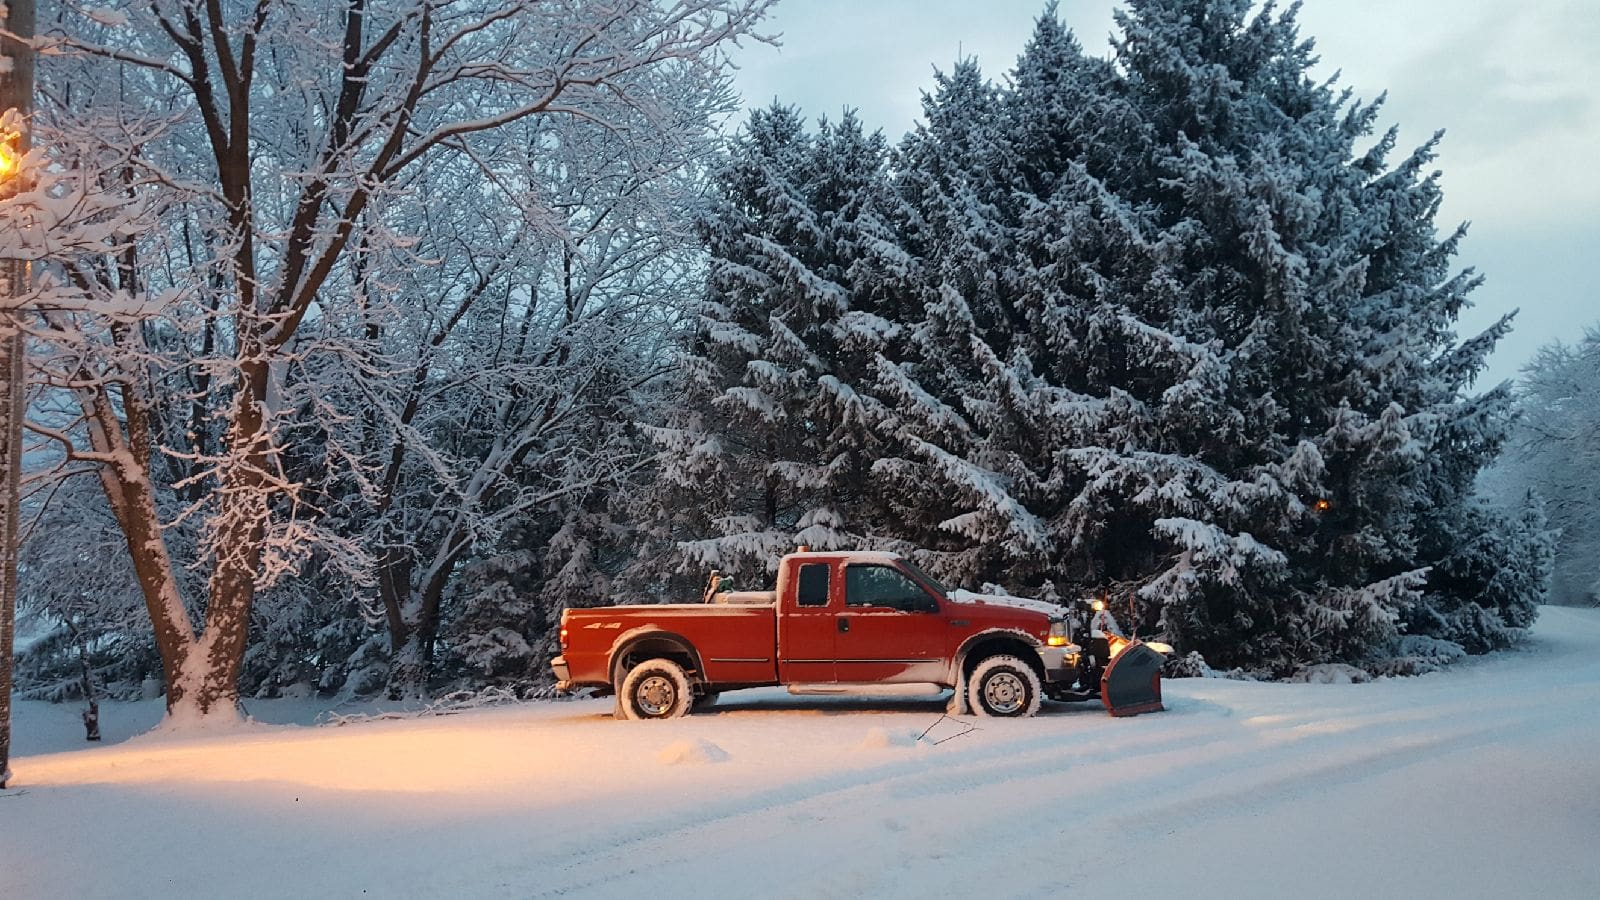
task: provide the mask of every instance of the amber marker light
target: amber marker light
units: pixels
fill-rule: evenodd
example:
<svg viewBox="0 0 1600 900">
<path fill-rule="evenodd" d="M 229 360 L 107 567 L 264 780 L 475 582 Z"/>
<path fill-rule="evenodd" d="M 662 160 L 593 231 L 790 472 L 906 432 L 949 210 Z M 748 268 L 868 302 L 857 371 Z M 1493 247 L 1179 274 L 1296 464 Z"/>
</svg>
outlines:
<svg viewBox="0 0 1600 900">
<path fill-rule="evenodd" d="M 1325 498 L 1318 498 L 1314 503 L 1314 509 L 1319 512 L 1327 512 L 1331 507 L 1331 502 Z"/>
</svg>

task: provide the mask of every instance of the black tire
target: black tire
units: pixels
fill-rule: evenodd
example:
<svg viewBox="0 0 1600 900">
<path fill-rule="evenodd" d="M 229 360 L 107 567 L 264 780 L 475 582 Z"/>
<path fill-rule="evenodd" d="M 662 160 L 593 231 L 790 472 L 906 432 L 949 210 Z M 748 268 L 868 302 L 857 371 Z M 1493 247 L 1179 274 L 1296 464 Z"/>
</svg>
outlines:
<svg viewBox="0 0 1600 900">
<path fill-rule="evenodd" d="M 678 663 L 662 658 L 653 658 L 635 665 L 624 678 L 618 692 L 620 705 L 625 717 L 632 720 L 665 719 L 681 717 L 687 713 L 693 701 L 693 693 L 686 673 Z"/>
<path fill-rule="evenodd" d="M 968 680 L 968 702 L 973 711 L 981 716 L 1002 718 L 1034 716 L 1039 710 L 1041 703 L 1041 684 L 1037 672 L 1025 660 L 1009 655 L 995 655 L 981 661 L 973 671 Z"/>
</svg>

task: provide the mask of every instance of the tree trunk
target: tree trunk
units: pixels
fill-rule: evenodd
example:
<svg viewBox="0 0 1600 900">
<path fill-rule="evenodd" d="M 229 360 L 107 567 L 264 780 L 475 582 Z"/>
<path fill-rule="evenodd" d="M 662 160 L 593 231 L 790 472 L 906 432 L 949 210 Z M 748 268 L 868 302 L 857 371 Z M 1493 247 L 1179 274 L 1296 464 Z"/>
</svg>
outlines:
<svg viewBox="0 0 1600 900">
<path fill-rule="evenodd" d="M 403 634 L 398 636 L 391 630 L 391 645 L 394 651 L 388 688 L 388 698 L 395 700 L 421 698 L 427 696 L 436 646 L 439 621 L 439 611 L 443 580 L 438 578 L 437 583 L 431 582 L 420 598 L 415 619 L 405 623 Z"/>
<path fill-rule="evenodd" d="M 388 697 L 392 700 L 419 699 L 428 696 L 428 683 L 432 673 L 432 666 L 437 634 L 437 619 L 423 615 L 416 623 L 409 626 L 403 639 L 398 645 L 393 658 L 388 685 Z"/>
<path fill-rule="evenodd" d="M 238 697 L 238 677 L 246 645 L 256 575 L 263 549 L 266 488 L 262 477 L 267 439 L 257 392 L 265 390 L 265 364 L 253 363 L 243 367 L 244 384 L 230 431 L 230 443 L 239 457 L 225 473 L 221 515 L 226 519 L 217 547 L 216 562 L 210 579 L 203 632 L 197 639 L 186 612 L 161 527 L 152 484 L 143 409 L 135 398 L 124 397 L 127 434 L 104 390 L 82 397 L 95 450 L 115 460 L 101 467 L 101 485 L 123 532 L 153 627 L 167 689 L 167 710 L 171 719 L 188 720 L 217 714 L 234 715 Z"/>
<path fill-rule="evenodd" d="M 86 732 L 86 741 L 97 742 L 101 740 L 98 713 L 98 705 L 93 682 L 92 670 L 87 647 L 80 634 L 74 628 L 74 634 L 78 641 L 81 670 L 81 683 L 86 706 L 81 715 Z"/>
<path fill-rule="evenodd" d="M 393 542 L 387 544 L 377 556 L 375 573 L 379 596 L 385 610 L 385 622 L 390 638 L 391 658 L 397 658 L 409 632 L 404 608 L 410 589 L 411 560 L 405 548 Z"/>
<path fill-rule="evenodd" d="M 413 628 L 411 633 L 403 642 L 392 660 L 388 686 L 388 699 L 393 700 L 419 699 L 426 696 L 428 675 L 423 642 Z"/>
<path fill-rule="evenodd" d="M 414 571 L 414 557 L 394 546 L 380 561 L 379 584 L 390 632 L 392 658 L 388 692 L 390 699 L 418 698 L 426 695 L 441 616 L 442 597 L 450 575 L 471 543 L 457 521 L 457 527 L 451 529 L 435 550 L 435 563 L 426 570 L 421 588 L 411 589 L 411 578 Z"/>
<path fill-rule="evenodd" d="M 208 605 L 204 632 L 187 654 L 181 676 L 175 684 L 169 684 L 168 710 L 170 720 L 187 721 L 213 716 L 236 716 L 239 698 L 238 679 L 246 644 L 250 600 L 253 596 L 253 582 L 232 596 L 213 594 Z"/>
<path fill-rule="evenodd" d="M 229 434 L 229 448 L 234 456 L 223 473 L 219 515 L 224 519 L 214 550 L 216 560 L 209 582 L 203 633 L 188 655 L 174 698 L 169 697 L 169 713 L 174 719 L 237 714 L 238 678 L 247 644 L 249 621 L 263 549 L 271 488 L 264 479 L 269 441 L 262 404 L 268 388 L 269 369 L 258 353 L 246 353 L 247 362 L 241 366 L 241 386 Z"/>
<path fill-rule="evenodd" d="M 183 605 L 173 566 L 161 531 L 147 471 L 127 471 L 128 465 L 115 472 L 108 467 L 101 471 L 102 487 L 121 527 L 152 626 L 167 688 L 167 704 L 170 713 L 186 659 L 194 643 L 194 634 Z"/>
</svg>

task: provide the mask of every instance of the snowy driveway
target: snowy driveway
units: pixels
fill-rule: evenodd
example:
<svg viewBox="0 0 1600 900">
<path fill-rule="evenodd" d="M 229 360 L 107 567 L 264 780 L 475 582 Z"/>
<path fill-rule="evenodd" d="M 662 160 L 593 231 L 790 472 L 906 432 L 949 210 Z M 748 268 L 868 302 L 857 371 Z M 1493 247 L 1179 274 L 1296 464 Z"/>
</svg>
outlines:
<svg viewBox="0 0 1600 900">
<path fill-rule="evenodd" d="M 1531 646 L 1427 677 L 1356 685 L 1280 685 L 1193 679 L 1166 683 L 1169 713 L 1116 721 L 1087 705 L 1051 707 L 1035 721 L 984 721 L 964 735 L 936 701 L 795 699 L 774 691 L 727 695 L 712 713 L 666 723 L 613 722 L 606 702 L 549 703 L 436 718 L 330 727 L 263 726 L 212 736 L 147 736 L 113 746 L 16 758 L 16 789 L 0 795 L 0 893 L 6 897 L 555 896 L 608 897 L 1117 896 L 1254 897 L 1600 897 L 1600 611 L 1546 608 Z M 22 703 L 18 750 L 62 724 L 75 710 Z"/>
</svg>

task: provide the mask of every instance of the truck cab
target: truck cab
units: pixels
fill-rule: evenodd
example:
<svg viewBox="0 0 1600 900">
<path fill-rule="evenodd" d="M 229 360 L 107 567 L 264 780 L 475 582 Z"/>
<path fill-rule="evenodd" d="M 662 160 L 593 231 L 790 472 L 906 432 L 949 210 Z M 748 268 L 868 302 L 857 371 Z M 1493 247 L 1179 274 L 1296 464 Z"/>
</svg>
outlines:
<svg viewBox="0 0 1600 900">
<path fill-rule="evenodd" d="M 1066 641 L 1063 629 L 1054 648 L 1049 643 L 1053 617 L 1045 608 L 1024 609 L 1004 604 L 1004 598 L 982 598 L 949 590 L 907 558 L 892 553 L 796 553 L 784 558 L 779 574 L 777 637 L 779 682 L 790 685 L 823 684 L 850 685 L 922 683 L 953 687 L 958 675 L 951 664 L 972 652 L 971 639 L 986 634 L 1025 656 L 1037 653 L 1041 678 L 1063 668 Z"/>
</svg>

